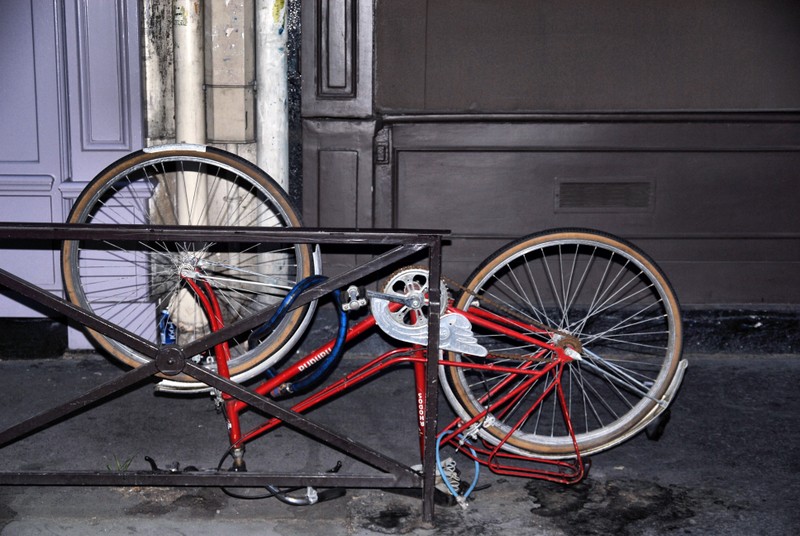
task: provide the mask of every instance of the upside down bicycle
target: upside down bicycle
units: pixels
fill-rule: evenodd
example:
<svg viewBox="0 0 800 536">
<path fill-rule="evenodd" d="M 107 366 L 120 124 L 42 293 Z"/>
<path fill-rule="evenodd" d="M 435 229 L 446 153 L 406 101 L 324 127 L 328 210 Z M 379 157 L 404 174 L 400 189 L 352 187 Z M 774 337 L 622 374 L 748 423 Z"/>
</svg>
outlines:
<svg viewBox="0 0 800 536">
<path fill-rule="evenodd" d="M 393 367 L 410 366 L 414 372 L 422 448 L 429 293 L 434 284 L 441 292 L 439 378 L 444 394 L 458 417 L 437 432 L 437 445 L 453 445 L 465 456 L 497 473 L 567 482 L 579 481 L 585 474 L 584 457 L 609 449 L 641 431 L 665 411 L 679 388 L 686 364 L 681 358 L 681 323 L 678 302 L 666 278 L 652 260 L 632 244 L 605 233 L 581 229 L 560 229 L 526 236 L 503 247 L 480 264 L 465 282 L 431 281 L 425 267 L 410 266 L 397 270 L 375 291 L 352 286 L 334 291 L 338 325 L 336 338 L 298 360 L 287 357 L 313 318 L 316 302 L 295 308 L 295 298 L 324 281 L 319 251 L 309 244 L 217 243 L 210 241 L 162 241 L 151 245 L 122 240 L 65 240 L 61 264 L 69 301 L 141 337 L 163 345 L 185 345 L 266 307 L 277 307 L 270 321 L 216 345 L 213 350 L 189 357 L 196 364 L 236 382 L 258 381 L 252 392 L 274 398 L 298 397 L 291 409 L 301 414 Z M 300 227 L 300 219 L 279 186 L 260 169 L 231 154 L 209 147 L 183 145 L 144 149 L 113 163 L 90 183 L 74 204 L 68 223 L 90 225 L 206 225 L 222 227 Z M 251 430 L 243 430 L 240 418 L 248 404 L 224 392 L 215 393 L 228 423 L 228 453 L 235 468 L 244 468 L 244 446 L 284 423 L 279 417 L 267 418 Z M 338 379 L 323 383 L 354 338 L 377 328 L 402 344 Z M 106 335 L 89 331 L 90 336 L 115 359 L 136 368 L 150 359 Z M 162 377 L 158 389 L 180 393 L 209 391 L 209 386 L 185 374 Z M 462 497 L 470 491 L 451 489 L 452 494 Z M 291 501 L 281 489 L 272 493 Z M 348 316 L 360 316 L 351 326 Z"/>
</svg>

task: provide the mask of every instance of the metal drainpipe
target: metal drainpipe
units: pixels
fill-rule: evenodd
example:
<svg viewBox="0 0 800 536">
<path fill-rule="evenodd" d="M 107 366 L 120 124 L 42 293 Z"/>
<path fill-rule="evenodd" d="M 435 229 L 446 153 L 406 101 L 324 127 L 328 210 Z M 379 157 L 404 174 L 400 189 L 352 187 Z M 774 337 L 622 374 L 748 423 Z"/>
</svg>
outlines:
<svg viewBox="0 0 800 536">
<path fill-rule="evenodd" d="M 285 25 L 287 0 L 256 0 L 256 77 L 257 81 L 256 110 L 257 164 L 269 174 L 284 190 L 288 191 L 288 111 L 287 96 L 288 92 Z"/>
<path fill-rule="evenodd" d="M 206 123 L 204 89 L 204 34 L 202 1 L 197 0 L 174 0 L 173 10 L 176 142 L 181 143 L 206 144 L 205 127 Z M 176 172 L 175 183 L 178 225 L 206 225 L 208 212 L 205 208 L 208 202 L 206 178 L 193 172 Z M 176 301 L 171 307 L 172 320 L 178 325 L 178 333 L 192 333 L 202 328 L 203 321 L 193 315 L 193 298 L 187 289 L 182 289 Z"/>
<path fill-rule="evenodd" d="M 197 0 L 174 0 L 174 53 L 176 142 L 182 143 L 205 144 L 204 62 L 204 47 L 203 10 L 202 3 Z M 179 184 L 177 190 L 178 218 L 181 225 L 203 225 L 207 198 L 205 185 L 196 183 L 202 179 L 194 175 L 185 174 L 183 187 Z"/>
</svg>

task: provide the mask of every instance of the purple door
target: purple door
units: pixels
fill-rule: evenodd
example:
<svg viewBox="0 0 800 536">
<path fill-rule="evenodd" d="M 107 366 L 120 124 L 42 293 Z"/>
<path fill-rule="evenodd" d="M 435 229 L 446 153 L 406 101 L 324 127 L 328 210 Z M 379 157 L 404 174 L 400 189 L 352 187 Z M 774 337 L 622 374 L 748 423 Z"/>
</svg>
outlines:
<svg viewBox="0 0 800 536">
<path fill-rule="evenodd" d="M 4 3 L 0 26 L 0 221 L 64 222 L 73 200 L 97 172 L 119 157 L 142 146 L 142 113 L 139 60 L 138 5 L 136 0 L 17 0 Z M 0 266 L 24 277 L 33 283 L 60 293 L 61 285 L 58 251 L 36 249 L 2 249 L 6 244 L 0 244 Z M 0 293 L 0 317 L 37 317 L 39 313 Z"/>
</svg>

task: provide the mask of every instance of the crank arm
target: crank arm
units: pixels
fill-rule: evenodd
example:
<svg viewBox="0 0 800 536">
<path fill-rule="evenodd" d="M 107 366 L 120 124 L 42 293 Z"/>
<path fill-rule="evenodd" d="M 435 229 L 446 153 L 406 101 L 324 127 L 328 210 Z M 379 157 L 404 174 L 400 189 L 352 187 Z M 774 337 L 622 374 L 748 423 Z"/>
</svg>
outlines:
<svg viewBox="0 0 800 536">
<path fill-rule="evenodd" d="M 384 293 L 370 290 L 367 290 L 366 293 L 368 298 L 372 299 L 376 298 L 404 305 L 408 307 L 417 309 L 425 305 L 425 301 L 413 296 L 400 296 L 402 295 Z"/>
</svg>

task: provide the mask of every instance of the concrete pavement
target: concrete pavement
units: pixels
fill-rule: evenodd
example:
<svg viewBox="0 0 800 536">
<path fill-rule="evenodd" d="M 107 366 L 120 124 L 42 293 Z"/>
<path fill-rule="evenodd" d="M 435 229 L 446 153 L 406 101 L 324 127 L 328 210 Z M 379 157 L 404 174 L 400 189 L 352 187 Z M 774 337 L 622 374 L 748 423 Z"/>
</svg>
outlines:
<svg viewBox="0 0 800 536">
<path fill-rule="evenodd" d="M 437 507 L 435 528 L 420 524 L 420 500 L 379 490 L 348 490 L 346 497 L 308 507 L 291 507 L 274 500 L 236 500 L 216 488 L 134 488 L 0 487 L 0 535 L 180 534 L 289 535 L 445 534 L 524 535 L 620 534 L 625 535 L 688 534 L 795 534 L 800 523 L 797 499 L 800 494 L 800 389 L 800 355 L 687 355 L 690 365 L 665 434 L 658 443 L 639 436 L 611 451 L 594 456 L 589 478 L 575 487 L 481 473 L 481 484 L 490 486 L 476 493 L 468 508 Z M 162 466 L 177 462 L 203 467 L 214 467 L 225 449 L 224 422 L 206 397 L 175 397 L 156 395 L 148 385 L 0 450 L 3 470 L 148 468 L 143 456 L 152 456 Z M 398 370 L 315 412 L 321 421 L 334 425 L 407 463 L 416 463 L 414 401 L 410 395 L 411 372 Z M 98 355 L 80 355 L 71 359 L 0 361 L 0 386 L 4 403 L 0 423 L 4 427 L 121 373 L 119 368 Z M 344 470 L 360 471 L 357 462 L 284 428 L 247 450 L 250 469 L 310 470 L 344 461 Z M 471 466 L 459 460 L 467 474 Z"/>
</svg>

